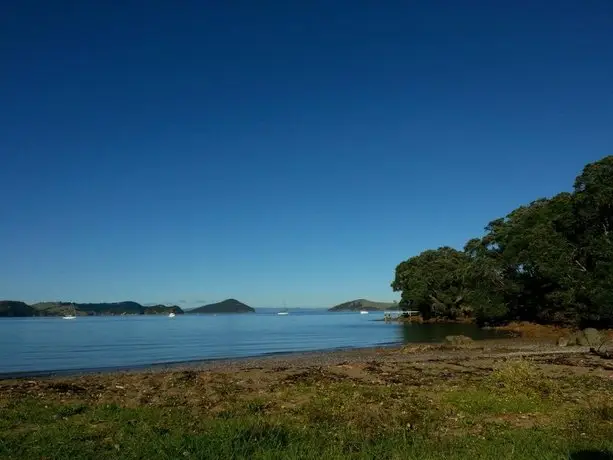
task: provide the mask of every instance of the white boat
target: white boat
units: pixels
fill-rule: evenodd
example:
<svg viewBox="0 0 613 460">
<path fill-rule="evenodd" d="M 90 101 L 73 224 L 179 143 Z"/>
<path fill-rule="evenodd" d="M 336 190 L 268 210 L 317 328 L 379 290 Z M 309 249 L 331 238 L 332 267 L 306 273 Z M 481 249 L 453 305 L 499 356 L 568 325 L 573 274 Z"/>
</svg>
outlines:
<svg viewBox="0 0 613 460">
<path fill-rule="evenodd" d="M 369 311 L 365 310 L 361 310 L 360 313 L 362 315 L 369 314 Z"/>
<path fill-rule="evenodd" d="M 173 318 L 177 315 L 173 312 L 170 312 L 168 316 L 169 318 Z"/>
<path fill-rule="evenodd" d="M 288 315 L 289 313 L 288 309 L 286 307 L 285 300 L 283 303 L 284 308 L 279 312 L 276 314 L 281 315 Z"/>
<path fill-rule="evenodd" d="M 72 314 L 68 314 L 63 316 L 63 319 L 68 320 L 72 320 L 76 319 L 76 310 L 73 304 L 73 312 Z"/>
</svg>

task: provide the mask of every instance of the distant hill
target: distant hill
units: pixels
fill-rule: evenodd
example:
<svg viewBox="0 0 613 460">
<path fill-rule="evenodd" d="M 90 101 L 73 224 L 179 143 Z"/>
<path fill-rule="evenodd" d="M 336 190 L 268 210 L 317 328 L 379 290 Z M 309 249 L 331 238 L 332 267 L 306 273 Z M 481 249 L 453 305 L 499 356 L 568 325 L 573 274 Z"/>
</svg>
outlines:
<svg viewBox="0 0 613 460">
<path fill-rule="evenodd" d="M 136 302 L 130 301 L 123 301 L 125 302 L 107 303 L 93 303 L 75 304 L 77 312 L 83 312 L 89 315 L 119 315 L 123 314 L 130 315 L 167 314 L 172 311 L 176 314 L 184 314 L 183 310 L 177 306 L 166 306 L 162 305 L 148 306 L 144 306 Z"/>
<path fill-rule="evenodd" d="M 211 304 L 203 306 L 188 311 L 185 313 L 246 313 L 255 312 L 255 309 L 235 299 L 228 299 L 221 302 Z"/>
<path fill-rule="evenodd" d="M 35 310 L 30 306 L 23 302 L 18 301 L 2 300 L 0 303 L 0 317 L 24 317 L 35 316 L 36 314 Z"/>
<path fill-rule="evenodd" d="M 340 304 L 333 307 L 328 310 L 333 312 L 346 311 L 359 311 L 361 310 L 372 311 L 396 310 L 399 308 L 397 303 L 387 302 L 376 302 L 365 299 L 357 299 Z"/>
<path fill-rule="evenodd" d="M 153 306 L 149 306 L 143 307 L 143 314 L 147 315 L 154 314 L 167 314 L 173 312 L 176 314 L 184 314 L 184 311 L 180 307 L 175 305 L 171 306 L 159 305 L 155 305 Z"/>
<path fill-rule="evenodd" d="M 77 305 L 69 302 L 41 302 L 32 305 L 32 307 L 35 311 L 36 316 L 62 316 L 73 313 L 73 306 L 76 312 L 77 308 Z"/>
<path fill-rule="evenodd" d="M 180 307 L 176 306 L 155 305 L 153 306 L 144 306 L 136 302 L 129 301 L 109 303 L 89 303 L 53 302 L 42 302 L 31 305 L 31 306 L 19 301 L 0 301 L 0 317 L 17 316 L 63 316 L 73 312 L 73 307 L 77 315 L 83 316 L 87 315 L 91 316 L 106 315 L 132 315 L 167 314 L 173 311 L 176 315 L 185 313 Z"/>
<path fill-rule="evenodd" d="M 75 305 L 77 310 L 93 315 L 115 315 L 124 313 L 127 314 L 144 314 L 144 307 L 139 303 L 131 301 L 122 301 L 124 302 L 100 303 L 89 303 L 77 304 Z"/>
</svg>

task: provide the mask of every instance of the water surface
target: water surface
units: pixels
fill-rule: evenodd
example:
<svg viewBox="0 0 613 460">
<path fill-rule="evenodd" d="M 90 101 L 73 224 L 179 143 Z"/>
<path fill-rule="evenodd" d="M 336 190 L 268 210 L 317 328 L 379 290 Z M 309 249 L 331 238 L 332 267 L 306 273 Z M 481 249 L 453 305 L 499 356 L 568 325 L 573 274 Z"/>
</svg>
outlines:
<svg viewBox="0 0 613 460">
<path fill-rule="evenodd" d="M 84 370 L 132 367 L 212 359 L 249 357 L 266 354 L 375 346 L 398 343 L 439 341 L 449 334 L 464 334 L 478 340 L 498 336 L 494 331 L 484 331 L 473 325 L 455 324 L 410 325 L 387 324 L 380 320 L 384 315 L 378 312 L 365 315 L 354 313 L 336 313 L 314 310 L 294 311 L 286 316 L 279 316 L 273 311 L 236 315 L 179 315 L 172 319 L 165 316 L 134 316 L 82 317 L 69 321 L 54 317 L 28 318 L 0 318 L 0 374 Z"/>
</svg>

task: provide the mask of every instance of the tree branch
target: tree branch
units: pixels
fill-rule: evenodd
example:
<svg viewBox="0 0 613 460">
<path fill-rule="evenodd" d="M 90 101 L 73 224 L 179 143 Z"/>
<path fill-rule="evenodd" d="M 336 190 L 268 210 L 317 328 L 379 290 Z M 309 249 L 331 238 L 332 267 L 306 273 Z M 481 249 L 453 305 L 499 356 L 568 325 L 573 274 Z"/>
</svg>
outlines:
<svg viewBox="0 0 613 460">
<path fill-rule="evenodd" d="M 580 267 L 581 271 L 586 272 L 587 272 L 587 269 L 577 260 L 575 260 L 575 263 Z"/>
</svg>

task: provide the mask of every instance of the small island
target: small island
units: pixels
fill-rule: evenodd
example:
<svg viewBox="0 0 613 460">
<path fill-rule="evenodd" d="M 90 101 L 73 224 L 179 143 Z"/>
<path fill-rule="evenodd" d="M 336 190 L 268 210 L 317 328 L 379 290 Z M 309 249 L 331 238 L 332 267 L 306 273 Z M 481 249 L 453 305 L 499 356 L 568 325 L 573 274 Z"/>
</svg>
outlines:
<svg viewBox="0 0 613 460">
<path fill-rule="evenodd" d="M 184 312 L 180 307 L 161 305 L 144 306 L 136 302 L 130 301 L 106 303 L 81 303 L 63 302 L 59 301 L 55 302 L 42 302 L 29 305 L 21 301 L 3 300 L 0 303 L 0 317 L 21 317 L 44 316 L 65 316 L 73 313 L 79 316 L 100 316 L 168 314 L 172 312 L 176 314 L 183 314 Z"/>
<path fill-rule="evenodd" d="M 202 306 L 186 311 L 186 313 L 202 314 L 217 313 L 251 313 L 255 312 L 255 309 L 235 299 L 227 299 L 220 302 Z"/>
<path fill-rule="evenodd" d="M 364 299 L 358 299 L 339 304 L 327 310 L 331 312 L 346 312 L 369 311 L 387 311 L 398 310 L 398 304 L 394 302 L 377 302 Z"/>
</svg>

